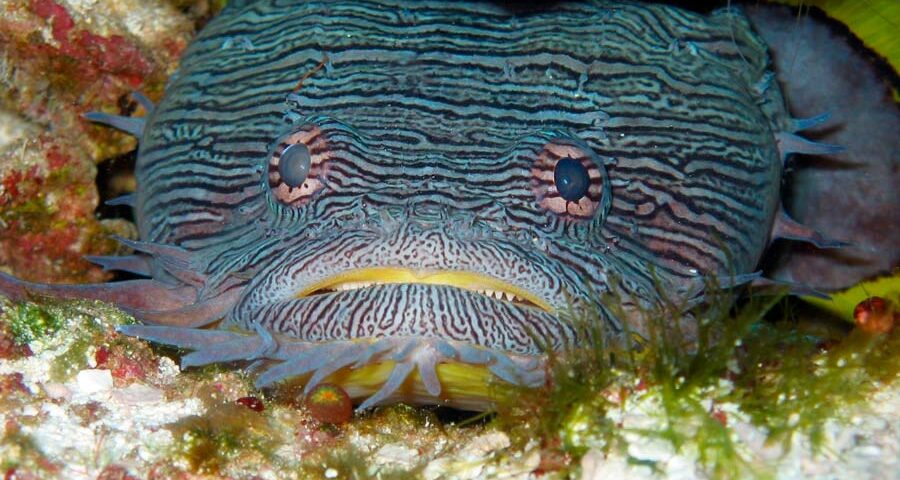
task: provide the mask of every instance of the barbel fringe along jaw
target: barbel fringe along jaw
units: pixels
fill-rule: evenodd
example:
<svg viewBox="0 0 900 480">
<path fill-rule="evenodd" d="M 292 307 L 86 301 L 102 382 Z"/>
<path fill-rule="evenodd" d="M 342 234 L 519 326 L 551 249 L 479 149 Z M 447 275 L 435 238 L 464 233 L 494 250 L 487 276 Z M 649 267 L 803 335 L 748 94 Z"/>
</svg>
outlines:
<svg viewBox="0 0 900 480">
<path fill-rule="evenodd" d="M 308 342 L 275 335 L 258 325 L 256 334 L 164 326 L 126 325 L 118 328 L 119 333 L 194 351 L 182 357 L 181 367 L 185 368 L 232 361 L 254 361 L 261 371 L 255 382 L 256 388 L 265 388 L 287 379 L 309 375 L 304 386 L 304 393 L 308 393 L 329 376 L 343 369 L 355 369 L 378 363 L 393 362 L 390 375 L 377 391 L 362 402 L 356 410 L 362 411 L 387 401 L 398 391 L 410 375 L 417 372 L 428 395 L 436 400 L 440 397 L 442 389 L 436 368 L 443 361 L 484 367 L 499 379 L 514 385 L 533 387 L 542 385 L 545 380 L 544 358 L 536 356 L 520 356 L 480 347 L 465 342 L 418 336 L 353 339 L 322 342 Z M 271 361 L 281 362 L 273 366 L 267 365 Z"/>
</svg>

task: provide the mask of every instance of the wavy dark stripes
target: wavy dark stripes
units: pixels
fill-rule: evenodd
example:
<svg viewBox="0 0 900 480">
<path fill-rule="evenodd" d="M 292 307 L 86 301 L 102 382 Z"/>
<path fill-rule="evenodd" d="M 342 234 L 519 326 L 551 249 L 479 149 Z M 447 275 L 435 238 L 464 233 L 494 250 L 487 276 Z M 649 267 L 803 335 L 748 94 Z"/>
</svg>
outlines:
<svg viewBox="0 0 900 480">
<path fill-rule="evenodd" d="M 226 278 L 231 270 L 254 268 L 253 289 L 237 306 L 238 318 L 271 315 L 274 327 L 307 338 L 340 338 L 413 327 L 393 318 L 394 312 L 423 312 L 421 305 L 408 305 L 407 290 L 432 307 L 435 321 L 451 339 L 471 335 L 515 349 L 528 342 L 517 329 L 506 330 L 474 318 L 465 308 L 489 308 L 468 297 L 415 288 L 379 289 L 310 302 L 287 300 L 299 284 L 349 267 L 382 263 L 475 270 L 516 281 L 556 299 L 585 279 L 603 286 L 611 275 L 627 276 L 636 292 L 650 290 L 649 264 L 675 285 L 695 274 L 750 269 L 761 255 L 775 208 L 781 169 L 772 133 L 784 119 L 767 117 L 758 105 L 778 100 L 776 87 L 763 94 L 754 89 L 769 67 L 765 48 L 738 13 L 723 11 L 706 17 L 670 8 L 618 2 L 574 2 L 514 12 L 492 2 L 259 0 L 229 8 L 195 40 L 150 122 L 139 157 L 138 221 L 145 240 L 181 245 L 202 255 L 213 277 Z M 572 222 L 541 209 L 530 187 L 532 164 L 545 142 L 574 136 L 596 153 L 608 172 L 612 205 L 603 222 Z M 301 210 L 282 206 L 268 192 L 269 155 L 281 137 L 305 123 L 316 124 L 326 146 L 324 189 Z M 519 311 L 496 313 L 528 323 Z M 536 320 L 531 327 L 552 335 L 546 324 Z M 438 222 L 418 211 L 444 214 Z M 528 271 L 527 280 L 508 271 Z M 739 265 L 725 265 L 729 254 Z"/>
</svg>

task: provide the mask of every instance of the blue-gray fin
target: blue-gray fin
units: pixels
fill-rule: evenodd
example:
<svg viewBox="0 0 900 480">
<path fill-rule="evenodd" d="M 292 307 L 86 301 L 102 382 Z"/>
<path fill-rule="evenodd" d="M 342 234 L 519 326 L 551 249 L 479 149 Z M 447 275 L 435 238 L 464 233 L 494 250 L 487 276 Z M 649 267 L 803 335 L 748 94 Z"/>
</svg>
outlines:
<svg viewBox="0 0 900 480">
<path fill-rule="evenodd" d="M 811 155 L 824 155 L 840 153 L 847 149 L 843 146 L 812 141 L 790 132 L 780 132 L 775 135 L 778 150 L 783 162 L 787 159 L 789 155 L 795 153 Z"/>
<path fill-rule="evenodd" d="M 752 272 L 741 274 L 732 275 L 728 277 L 720 277 L 717 279 L 719 288 L 724 289 L 728 289 L 743 285 L 749 284 L 762 277 L 762 271 L 755 271 L 757 272 Z"/>
<path fill-rule="evenodd" d="M 271 335 L 263 335 L 222 330 L 150 325 L 123 325 L 117 329 L 119 333 L 154 342 L 194 351 L 181 358 L 181 369 L 217 363 L 267 358 L 274 349 L 272 345 L 275 341 Z"/>
<path fill-rule="evenodd" d="M 140 103 L 147 113 L 147 115 L 151 115 L 155 108 L 155 106 L 152 101 L 140 92 L 138 91 L 132 91 L 131 96 L 139 103 Z"/>
<path fill-rule="evenodd" d="M 89 112 L 82 115 L 90 121 L 103 124 L 117 129 L 130 134 L 138 138 L 141 137 L 146 123 L 145 119 L 141 117 L 128 117 L 109 114 L 102 112 Z"/>
<path fill-rule="evenodd" d="M 255 388 L 264 388 L 272 385 L 277 382 L 288 378 L 295 377 L 307 374 L 325 366 L 331 362 L 333 358 L 332 351 L 339 351 L 338 345 L 323 345 L 301 352 L 297 352 L 292 358 L 270 368 L 257 377 L 255 384 Z"/>
<path fill-rule="evenodd" d="M 150 262 L 150 257 L 143 255 L 127 255 L 123 256 L 85 256 L 84 259 L 102 267 L 104 271 L 123 271 L 147 277 L 152 277 Z"/>
<path fill-rule="evenodd" d="M 493 362 L 488 365 L 488 370 L 497 377 L 504 381 L 513 385 L 522 385 L 525 383 L 519 374 L 518 370 L 514 364 L 506 357 L 502 355 L 496 355 Z"/>
<path fill-rule="evenodd" d="M 45 284 L 28 282 L 0 272 L 0 293 L 14 301 L 28 301 L 34 298 L 46 297 L 90 299 L 112 303 L 126 312 L 137 312 L 152 308 L 159 312 L 168 312 L 177 311 L 195 303 L 197 290 L 193 287 L 168 285 L 152 279 L 131 280 L 93 284 Z"/>
<path fill-rule="evenodd" d="M 378 391 L 367 399 L 357 407 L 356 411 L 363 411 L 378 404 L 386 399 L 393 393 L 398 390 L 415 368 L 415 364 L 408 362 L 402 362 L 395 365 L 387 379 Z"/>
<path fill-rule="evenodd" d="M 437 357 L 432 355 L 428 355 L 416 360 L 417 371 L 424 386 L 429 395 L 436 397 L 441 393 L 442 387 L 436 371 L 437 365 Z"/>
<path fill-rule="evenodd" d="M 780 207 L 775 219 L 771 234 L 770 242 L 776 239 L 786 239 L 807 242 L 812 244 L 819 248 L 825 249 L 830 248 L 840 248 L 850 246 L 850 243 L 829 238 L 817 231 L 794 220 Z"/>
<path fill-rule="evenodd" d="M 327 365 L 320 368 L 308 379 L 304 387 L 304 395 L 308 394 L 323 380 L 330 375 L 354 363 L 362 352 L 367 347 L 363 344 L 354 344 L 345 349 L 332 358 L 331 362 Z"/>
<path fill-rule="evenodd" d="M 828 294 L 807 285 L 799 283 L 781 280 L 777 280 L 768 278 L 760 277 L 752 282 L 751 286 L 755 288 L 763 288 L 774 287 L 787 288 L 789 294 L 797 296 L 810 296 L 825 299 L 827 300 L 831 298 Z"/>
<path fill-rule="evenodd" d="M 216 329 L 205 329 L 133 324 L 135 325 L 120 325 L 116 330 L 122 334 L 135 337 L 154 342 L 185 349 L 196 350 L 204 348 L 246 338 L 255 338 L 259 340 L 258 336 Z"/>
<path fill-rule="evenodd" d="M 212 324 L 225 317 L 240 297 L 241 289 L 229 289 L 209 297 L 201 297 L 196 295 L 190 303 L 179 308 L 167 309 L 142 309 L 122 308 L 127 312 L 144 323 L 157 326 L 197 328 Z M 187 288 L 196 291 L 195 287 L 183 286 Z"/>
<path fill-rule="evenodd" d="M 135 250 L 152 256 L 155 262 L 167 272 L 177 279 L 185 284 L 197 287 L 205 285 L 207 277 L 204 272 L 204 268 L 191 252 L 178 246 L 132 240 L 117 236 L 112 236 L 116 241 Z"/>
<path fill-rule="evenodd" d="M 105 205 L 110 206 L 123 206 L 134 207 L 136 198 L 134 193 L 129 193 L 108 200 L 104 202 Z"/>
<path fill-rule="evenodd" d="M 799 118 L 791 119 L 790 128 L 790 132 L 797 132 L 807 130 L 813 128 L 826 122 L 831 118 L 831 112 L 825 112 L 823 113 L 812 117 L 804 118 Z"/>
</svg>

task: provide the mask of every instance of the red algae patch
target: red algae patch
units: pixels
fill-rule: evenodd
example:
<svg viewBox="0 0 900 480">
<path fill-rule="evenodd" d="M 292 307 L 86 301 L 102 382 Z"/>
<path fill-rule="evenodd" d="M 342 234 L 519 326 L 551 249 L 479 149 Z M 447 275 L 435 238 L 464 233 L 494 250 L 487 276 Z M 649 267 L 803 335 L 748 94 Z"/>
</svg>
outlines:
<svg viewBox="0 0 900 480">
<path fill-rule="evenodd" d="M 349 396 L 341 387 L 331 384 L 320 384 L 307 395 L 305 403 L 307 408 L 312 416 L 317 420 L 323 423 L 338 424 L 346 423 L 352 416 L 352 402 Z"/>
<path fill-rule="evenodd" d="M 109 275 L 82 259 L 86 255 L 107 255 L 121 253 L 111 234 L 129 237 L 134 229 L 122 221 L 99 219 L 93 214 L 100 200 L 95 182 L 97 161 L 122 155 L 134 149 L 136 140 L 113 129 L 95 126 L 81 116 L 92 110 L 123 115 L 143 114 L 129 95 L 134 90 L 140 90 L 155 100 L 193 32 L 195 19 L 166 3 L 137 0 L 118 0 L 92 10 L 77 0 L 0 0 L 0 109 L 5 122 L 17 122 L 30 127 L 0 142 L 0 269 L 27 280 L 56 283 L 100 282 L 109 279 Z"/>
<path fill-rule="evenodd" d="M 249 409 L 257 412 L 261 412 L 265 410 L 265 406 L 262 400 L 257 397 L 251 396 L 247 396 L 236 399 L 236 403 L 237 403 Z"/>
</svg>

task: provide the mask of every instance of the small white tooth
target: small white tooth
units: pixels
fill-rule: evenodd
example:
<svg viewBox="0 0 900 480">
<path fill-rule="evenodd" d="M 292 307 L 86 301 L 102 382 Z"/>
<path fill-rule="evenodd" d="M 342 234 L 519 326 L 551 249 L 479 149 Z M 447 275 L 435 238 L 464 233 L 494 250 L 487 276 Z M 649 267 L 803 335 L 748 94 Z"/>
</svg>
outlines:
<svg viewBox="0 0 900 480">
<path fill-rule="evenodd" d="M 508 292 L 504 292 L 504 295 L 507 301 L 513 301 L 515 297 L 512 293 Z"/>
</svg>

